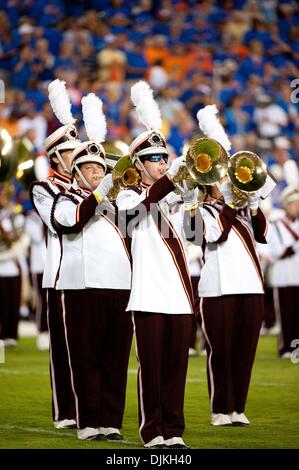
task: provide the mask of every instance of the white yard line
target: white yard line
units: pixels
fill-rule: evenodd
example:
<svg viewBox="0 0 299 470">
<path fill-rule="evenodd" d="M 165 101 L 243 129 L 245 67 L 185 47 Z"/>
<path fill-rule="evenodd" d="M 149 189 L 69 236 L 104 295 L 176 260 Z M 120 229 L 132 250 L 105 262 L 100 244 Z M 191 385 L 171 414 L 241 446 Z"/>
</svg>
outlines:
<svg viewBox="0 0 299 470">
<path fill-rule="evenodd" d="M 54 431 L 42 428 L 37 428 L 25 427 L 13 425 L 6 424 L 4 425 L 0 425 L 0 430 L 19 430 L 25 432 L 37 433 L 41 433 L 58 436 L 74 437 L 74 433 L 57 430 L 58 431 Z"/>
<path fill-rule="evenodd" d="M 4 424 L 6 425 L 0 425 L 0 430 L 8 431 L 12 430 L 16 430 L 28 433 L 32 433 L 45 434 L 52 435 L 58 437 L 64 436 L 65 437 L 76 437 L 76 433 L 67 432 L 59 430 L 50 430 L 42 428 L 30 427 L 26 427 L 14 425 Z M 125 440 L 121 442 L 121 445 L 133 445 L 140 446 L 142 445 L 138 442 Z M 106 443 L 111 442 L 112 445 L 114 441 L 98 441 L 100 442 L 104 442 Z M 119 440 L 114 442 L 120 444 Z"/>
<path fill-rule="evenodd" d="M 49 376 L 49 372 L 43 371 L 38 371 L 40 372 L 35 371 L 27 370 L 7 369 L 3 368 L 5 367 L 0 367 L 0 375 L 2 374 L 11 375 L 15 375 L 26 376 L 30 375 L 35 376 Z"/>
</svg>

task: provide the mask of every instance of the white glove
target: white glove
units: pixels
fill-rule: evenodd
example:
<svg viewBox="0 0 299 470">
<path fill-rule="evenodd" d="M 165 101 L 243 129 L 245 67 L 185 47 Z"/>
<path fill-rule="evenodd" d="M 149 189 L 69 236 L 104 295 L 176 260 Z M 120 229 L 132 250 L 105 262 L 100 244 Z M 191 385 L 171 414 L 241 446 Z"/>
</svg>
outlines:
<svg viewBox="0 0 299 470">
<path fill-rule="evenodd" d="M 232 191 L 232 187 L 231 183 L 227 180 L 225 180 L 225 181 L 221 183 L 219 188 L 222 195 L 223 195 L 225 203 L 228 205 L 233 204 L 234 202 L 234 197 Z"/>
<path fill-rule="evenodd" d="M 103 178 L 101 182 L 98 186 L 93 193 L 98 201 L 101 202 L 102 202 L 112 188 L 113 187 L 112 174 L 108 174 Z"/>
<path fill-rule="evenodd" d="M 167 174 L 172 178 L 177 175 L 178 172 L 181 166 L 185 165 L 185 156 L 180 156 L 182 157 L 178 157 L 173 160 L 170 167 L 167 171 L 166 174 Z"/>
<path fill-rule="evenodd" d="M 189 189 L 186 180 L 183 180 L 181 185 L 177 183 L 175 183 L 176 186 L 180 192 L 181 197 L 184 203 L 189 206 L 193 206 L 198 203 L 197 197 L 198 193 L 198 189 L 197 188 L 193 189 Z"/>
<path fill-rule="evenodd" d="M 248 197 L 248 208 L 253 211 L 255 211 L 257 210 L 259 206 L 260 196 L 260 191 L 256 191 L 254 194 Z"/>
</svg>

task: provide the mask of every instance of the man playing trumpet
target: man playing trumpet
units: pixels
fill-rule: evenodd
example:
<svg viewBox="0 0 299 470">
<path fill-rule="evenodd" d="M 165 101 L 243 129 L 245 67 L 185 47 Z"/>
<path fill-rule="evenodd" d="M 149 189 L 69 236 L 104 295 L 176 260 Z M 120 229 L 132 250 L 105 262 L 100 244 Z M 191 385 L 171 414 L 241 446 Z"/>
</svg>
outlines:
<svg viewBox="0 0 299 470">
<path fill-rule="evenodd" d="M 211 411 L 211 425 L 216 426 L 236 425 L 245 426 L 251 424 L 244 413 L 247 395 L 263 314 L 263 277 L 255 246 L 255 242 L 266 243 L 267 222 L 259 207 L 260 191 L 245 193 L 239 190 L 223 172 L 219 182 L 206 186 L 206 197 L 200 209 L 203 218 L 204 228 L 203 254 L 204 262 L 198 287 L 202 325 L 207 345 L 207 366 L 208 383 Z M 255 171 L 260 176 L 260 168 L 255 167 L 256 156 L 241 152 L 228 163 L 229 171 L 234 167 L 234 176 L 241 181 L 240 185 L 243 189 L 245 181 L 254 184 Z M 230 143 L 218 119 L 204 109 L 199 112 L 199 122 L 202 130 L 209 129 L 206 133 L 207 137 L 220 138 L 223 149 L 227 152 L 230 148 Z M 263 182 L 267 175 L 262 178 Z"/>
<path fill-rule="evenodd" d="M 151 91 L 146 83 L 140 82 L 132 87 L 131 95 L 139 116 L 148 130 L 140 134 L 131 144 L 129 150 L 131 161 L 140 176 L 140 185 L 125 188 L 119 192 L 116 202 L 119 210 L 128 214 L 136 212 L 142 215 L 133 223 L 131 237 L 132 273 L 131 292 L 127 310 L 132 311 L 132 316 L 136 338 L 136 352 L 139 365 L 138 375 L 139 431 L 142 442 L 146 448 L 176 447 L 185 448 L 186 446 L 182 438 L 184 427 L 183 403 L 193 308 L 193 298 L 192 287 L 183 244 L 182 225 L 176 229 L 173 224 L 169 208 L 168 194 L 175 189 L 172 179 L 184 162 L 184 158 L 177 158 L 167 170 L 168 153 L 165 140 L 160 131 L 161 119 Z"/>
</svg>

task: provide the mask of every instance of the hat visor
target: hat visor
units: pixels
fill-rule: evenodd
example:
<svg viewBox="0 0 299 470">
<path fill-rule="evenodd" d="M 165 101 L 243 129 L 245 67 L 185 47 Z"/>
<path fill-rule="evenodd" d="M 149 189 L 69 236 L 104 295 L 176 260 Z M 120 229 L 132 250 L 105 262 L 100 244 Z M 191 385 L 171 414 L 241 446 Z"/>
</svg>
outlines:
<svg viewBox="0 0 299 470">
<path fill-rule="evenodd" d="M 98 156 L 90 155 L 85 155 L 83 156 L 78 158 L 73 161 L 71 171 L 74 171 L 75 167 L 84 163 L 97 163 L 101 165 L 105 170 L 106 172 L 107 165 L 105 161 L 102 157 Z"/>
<path fill-rule="evenodd" d="M 80 146 L 81 145 L 81 141 L 79 140 L 69 140 L 71 141 L 64 142 L 60 144 L 57 145 L 57 150 L 73 150 Z"/>
</svg>

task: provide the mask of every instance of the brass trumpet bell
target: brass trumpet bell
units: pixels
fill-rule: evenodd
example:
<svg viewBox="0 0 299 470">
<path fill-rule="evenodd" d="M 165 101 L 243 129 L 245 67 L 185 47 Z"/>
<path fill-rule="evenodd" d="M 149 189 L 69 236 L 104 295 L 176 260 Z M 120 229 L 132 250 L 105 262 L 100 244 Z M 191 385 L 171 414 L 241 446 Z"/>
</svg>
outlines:
<svg viewBox="0 0 299 470">
<path fill-rule="evenodd" d="M 214 139 L 203 137 L 195 141 L 188 150 L 186 157 L 186 165 L 193 179 L 200 185 L 211 185 L 221 180 L 222 177 L 225 176 L 227 169 L 228 155 L 225 149 Z"/>
<path fill-rule="evenodd" d="M 132 163 L 129 155 L 122 156 L 124 157 L 119 158 L 114 167 L 112 173 L 113 188 L 109 191 L 108 198 L 111 200 L 116 200 L 117 195 L 121 188 L 131 186 L 135 186 L 139 183 L 140 177 L 138 172 L 135 168 Z"/>
<path fill-rule="evenodd" d="M 18 155 L 17 148 L 12 138 L 6 129 L 2 128 L 0 131 L 0 182 L 10 181 L 15 175 L 16 170 L 18 165 Z"/>
<path fill-rule="evenodd" d="M 228 168 L 227 170 L 229 178 L 232 184 L 240 190 L 244 192 L 254 192 L 262 188 L 265 183 L 267 176 L 267 169 L 265 164 L 260 157 L 258 157 L 255 153 L 248 151 L 240 151 L 231 156 L 228 161 Z"/>
<path fill-rule="evenodd" d="M 122 157 L 126 155 L 128 155 L 128 149 L 129 149 L 128 145 L 124 142 L 120 140 L 114 141 L 113 141 L 108 140 L 103 143 L 102 144 L 105 150 L 107 166 L 110 171 L 112 171 L 115 165 L 120 159 Z"/>
<path fill-rule="evenodd" d="M 116 164 L 113 170 L 112 175 L 113 180 L 116 184 L 120 182 L 122 186 L 133 186 L 139 183 L 139 175 L 137 171 L 133 165 L 129 156 L 127 155 L 120 158 L 120 160 Z"/>
<path fill-rule="evenodd" d="M 28 190 L 32 182 L 36 179 L 34 163 L 35 157 L 34 147 L 31 141 L 28 138 L 24 137 L 15 140 L 15 144 L 17 149 L 18 157 L 19 162 L 17 167 L 15 177 L 21 184 L 25 190 Z"/>
</svg>

